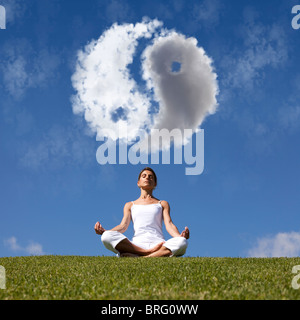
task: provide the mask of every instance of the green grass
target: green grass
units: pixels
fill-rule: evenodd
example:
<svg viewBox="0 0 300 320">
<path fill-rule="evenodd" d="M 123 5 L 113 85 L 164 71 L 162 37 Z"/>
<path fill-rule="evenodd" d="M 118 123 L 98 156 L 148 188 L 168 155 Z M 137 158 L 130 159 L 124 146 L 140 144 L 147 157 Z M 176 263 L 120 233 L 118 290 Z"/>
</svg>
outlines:
<svg viewBox="0 0 300 320">
<path fill-rule="evenodd" d="M 67 256 L 37 256 L 33 257 L 20 257 L 0 258 L 0 264 L 6 268 L 6 289 L 0 289 L 0 299 L 100 299 L 119 300 L 128 299 L 155 300 L 176 299 L 181 300 L 190 299 L 194 300 L 207 299 L 284 299 L 295 300 L 300 298 L 300 291 L 292 288 L 291 283 L 294 276 L 292 269 L 294 265 L 300 265 L 300 258 L 206 258 L 202 257 L 166 258 L 127 258 L 105 257 Z"/>
</svg>

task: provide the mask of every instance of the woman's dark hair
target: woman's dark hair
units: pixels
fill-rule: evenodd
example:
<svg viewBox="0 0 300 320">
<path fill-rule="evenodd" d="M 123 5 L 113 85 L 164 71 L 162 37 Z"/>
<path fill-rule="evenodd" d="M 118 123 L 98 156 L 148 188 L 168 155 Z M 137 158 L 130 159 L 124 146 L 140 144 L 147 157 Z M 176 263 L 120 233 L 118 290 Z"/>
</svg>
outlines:
<svg viewBox="0 0 300 320">
<path fill-rule="evenodd" d="M 155 173 L 153 169 L 149 167 L 145 167 L 145 168 L 141 170 L 139 174 L 138 179 L 139 180 L 141 175 L 143 172 L 143 171 L 147 170 L 152 172 L 154 177 L 155 184 L 157 185 L 157 178 Z"/>
</svg>

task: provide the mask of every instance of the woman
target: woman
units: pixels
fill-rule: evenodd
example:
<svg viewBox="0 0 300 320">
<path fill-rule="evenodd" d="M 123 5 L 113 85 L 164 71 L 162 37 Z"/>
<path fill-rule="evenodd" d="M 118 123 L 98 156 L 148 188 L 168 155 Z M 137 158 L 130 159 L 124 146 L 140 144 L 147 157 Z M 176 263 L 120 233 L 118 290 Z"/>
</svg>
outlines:
<svg viewBox="0 0 300 320">
<path fill-rule="evenodd" d="M 146 257 L 159 257 L 180 256 L 185 253 L 187 246 L 187 239 L 189 239 L 189 230 L 186 226 L 184 231 L 180 234 L 176 226 L 174 225 L 170 216 L 170 207 L 167 201 L 161 201 L 154 197 L 152 194 L 157 184 L 157 178 L 155 172 L 150 168 L 146 166 L 139 174 L 137 184 L 141 191 L 140 197 L 136 201 L 127 202 L 124 207 L 124 215 L 121 223 L 117 226 L 110 230 L 105 230 L 99 222 L 96 223 L 94 228 L 96 233 L 102 236 L 101 239 L 105 247 L 115 253 L 120 254 L 120 256 L 135 257 L 141 256 Z M 135 233 L 131 242 L 123 234 L 127 229 L 132 219 Z M 166 230 L 173 237 L 165 242 L 162 230 L 162 220 L 165 222 Z"/>
</svg>

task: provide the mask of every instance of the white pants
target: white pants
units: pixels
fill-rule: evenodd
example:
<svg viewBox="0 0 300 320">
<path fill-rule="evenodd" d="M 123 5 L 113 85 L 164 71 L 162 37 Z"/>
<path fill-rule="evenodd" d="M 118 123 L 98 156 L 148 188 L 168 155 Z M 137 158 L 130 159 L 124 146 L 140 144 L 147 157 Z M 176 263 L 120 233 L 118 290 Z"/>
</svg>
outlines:
<svg viewBox="0 0 300 320">
<path fill-rule="evenodd" d="M 105 247 L 109 250 L 117 254 L 119 253 L 116 248 L 119 242 L 120 242 L 125 239 L 127 239 L 126 236 L 121 233 L 117 231 L 106 231 L 102 234 L 101 239 Z M 164 242 L 163 246 L 170 250 L 172 253 L 171 257 L 172 256 L 181 256 L 185 254 L 188 244 L 187 239 L 179 236 L 180 237 L 174 237 Z M 131 242 L 138 246 L 145 249 L 149 249 L 157 244 L 162 241 L 154 241 L 156 242 L 145 244 L 146 243 Z"/>
</svg>

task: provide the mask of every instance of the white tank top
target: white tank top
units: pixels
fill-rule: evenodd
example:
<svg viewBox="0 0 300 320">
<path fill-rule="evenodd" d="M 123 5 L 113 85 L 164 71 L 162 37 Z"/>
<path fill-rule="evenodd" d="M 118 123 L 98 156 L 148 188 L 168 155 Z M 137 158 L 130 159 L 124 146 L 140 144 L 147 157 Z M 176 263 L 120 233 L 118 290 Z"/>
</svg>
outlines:
<svg viewBox="0 0 300 320">
<path fill-rule="evenodd" d="M 139 205 L 132 202 L 133 204 L 131 208 L 131 216 L 133 223 L 134 231 L 134 235 L 133 240 L 149 241 L 149 242 L 157 240 L 164 240 L 162 229 L 162 221 L 163 219 L 161 202 L 147 205 Z"/>
</svg>

